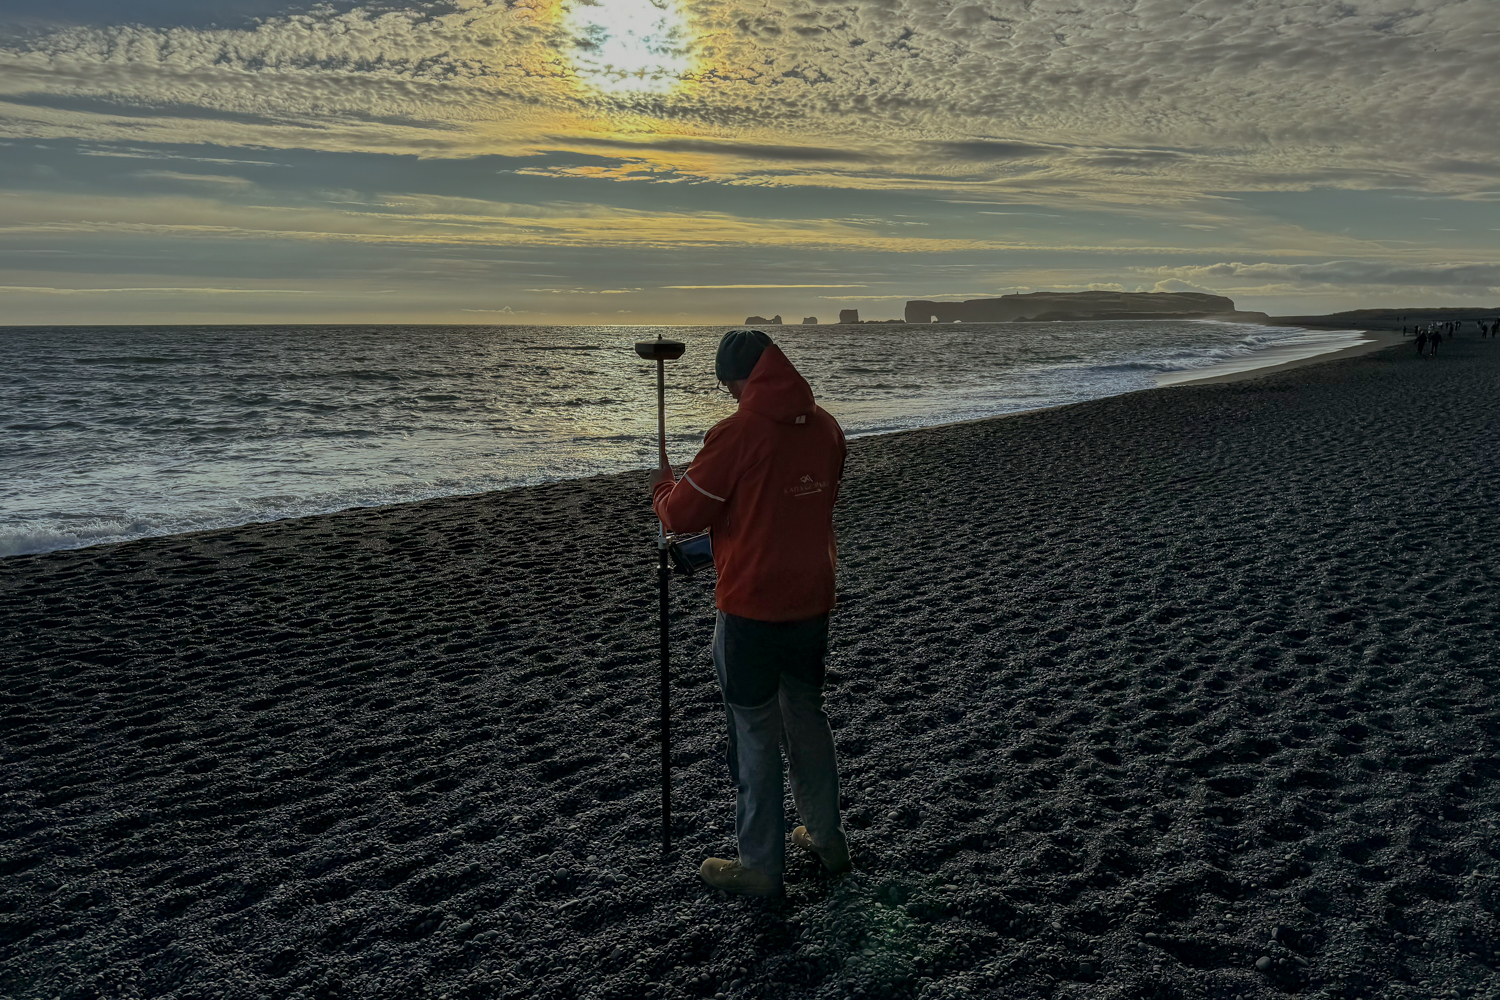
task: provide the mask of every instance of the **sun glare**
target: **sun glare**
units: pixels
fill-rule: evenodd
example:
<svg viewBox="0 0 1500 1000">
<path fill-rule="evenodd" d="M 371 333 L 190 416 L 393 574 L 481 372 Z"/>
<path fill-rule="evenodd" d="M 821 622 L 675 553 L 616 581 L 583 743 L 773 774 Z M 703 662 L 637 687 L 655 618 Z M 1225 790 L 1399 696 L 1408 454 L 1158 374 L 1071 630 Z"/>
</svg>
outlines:
<svg viewBox="0 0 1500 1000">
<path fill-rule="evenodd" d="M 567 22 L 576 39 L 572 59 L 579 76 L 590 85 L 606 92 L 661 93 L 678 85 L 691 66 L 690 33 L 678 0 L 573 0 L 567 7 Z"/>
</svg>

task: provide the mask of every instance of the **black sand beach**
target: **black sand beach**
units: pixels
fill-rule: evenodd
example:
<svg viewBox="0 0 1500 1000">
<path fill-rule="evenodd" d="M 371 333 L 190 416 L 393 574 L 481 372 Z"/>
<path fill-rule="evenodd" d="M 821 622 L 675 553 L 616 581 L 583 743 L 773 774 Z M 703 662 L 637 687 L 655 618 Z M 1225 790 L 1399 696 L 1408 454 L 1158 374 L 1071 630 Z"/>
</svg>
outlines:
<svg viewBox="0 0 1500 1000">
<path fill-rule="evenodd" d="M 841 753 L 856 872 L 832 881 L 798 858 L 783 902 L 724 899 L 697 879 L 700 858 L 731 853 L 732 797 L 722 757 L 723 718 L 706 652 L 713 610 L 705 581 L 675 581 L 676 858 L 657 853 L 655 588 L 644 473 L 0 561 L 0 788 L 0 995 L 8 997 L 1018 997 L 1497 997 L 1497 608 L 1500 344 L 1463 338 L 1426 361 L 1407 346 L 1225 384 L 1172 387 L 1042 412 L 854 442 L 841 507 L 841 606 L 834 618 L 829 700 Z"/>
</svg>

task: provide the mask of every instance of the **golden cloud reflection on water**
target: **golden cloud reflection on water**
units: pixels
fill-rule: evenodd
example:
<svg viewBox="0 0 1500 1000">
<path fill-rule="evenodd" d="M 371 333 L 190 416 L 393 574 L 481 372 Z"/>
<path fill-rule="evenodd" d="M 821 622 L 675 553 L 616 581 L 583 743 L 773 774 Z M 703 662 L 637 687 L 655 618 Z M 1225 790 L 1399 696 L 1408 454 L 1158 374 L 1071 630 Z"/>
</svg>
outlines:
<svg viewBox="0 0 1500 1000">
<path fill-rule="evenodd" d="M 574 0 L 564 5 L 564 22 L 575 39 L 571 60 L 582 82 L 606 93 L 663 93 L 678 87 L 693 67 L 692 33 L 680 0 Z"/>
</svg>

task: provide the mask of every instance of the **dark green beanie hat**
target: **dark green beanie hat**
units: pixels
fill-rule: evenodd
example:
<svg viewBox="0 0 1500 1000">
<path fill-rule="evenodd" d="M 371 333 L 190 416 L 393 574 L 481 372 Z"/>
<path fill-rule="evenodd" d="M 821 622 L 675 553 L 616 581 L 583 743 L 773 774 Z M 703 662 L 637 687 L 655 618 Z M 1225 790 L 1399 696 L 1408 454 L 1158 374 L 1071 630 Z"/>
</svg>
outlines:
<svg viewBox="0 0 1500 1000">
<path fill-rule="evenodd" d="M 748 378 L 766 347 L 773 343 L 763 331 L 743 329 L 729 332 L 722 338 L 716 353 L 715 368 L 717 380 L 725 383 Z"/>
</svg>

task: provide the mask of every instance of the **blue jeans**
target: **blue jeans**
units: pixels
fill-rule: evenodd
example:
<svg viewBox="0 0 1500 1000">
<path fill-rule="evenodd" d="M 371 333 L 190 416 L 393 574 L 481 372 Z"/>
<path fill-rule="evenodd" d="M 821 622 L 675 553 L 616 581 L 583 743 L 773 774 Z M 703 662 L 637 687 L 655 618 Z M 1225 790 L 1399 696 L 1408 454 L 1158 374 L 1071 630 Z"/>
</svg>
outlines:
<svg viewBox="0 0 1500 1000">
<path fill-rule="evenodd" d="M 822 848 L 846 844 L 839 816 L 839 784 L 833 736 L 823 707 L 824 657 L 826 652 L 828 616 L 791 623 L 766 623 L 719 612 L 717 617 L 713 643 L 713 658 L 724 699 L 728 726 L 730 775 L 736 787 L 736 829 L 741 865 L 780 878 L 784 871 L 785 824 L 781 752 L 784 745 L 795 806 L 814 842 Z"/>
</svg>

